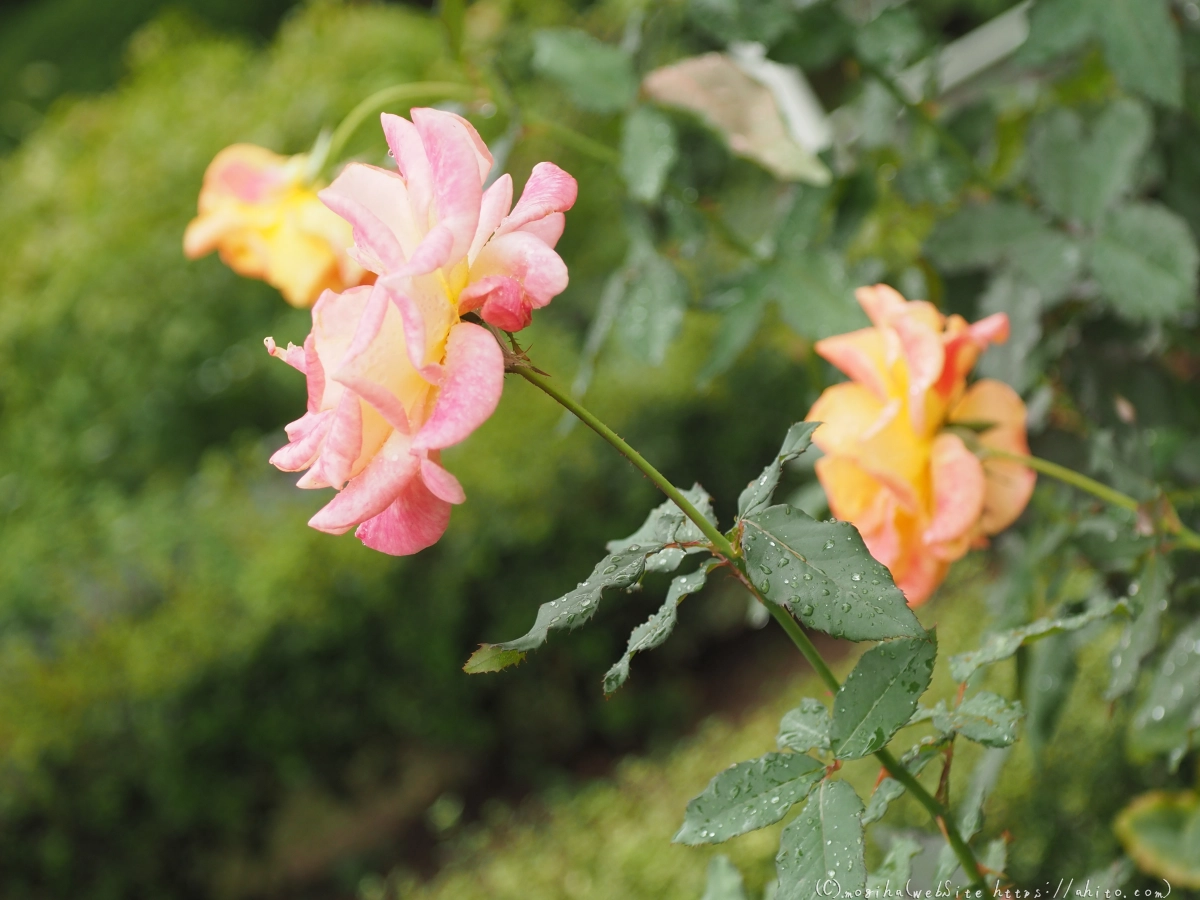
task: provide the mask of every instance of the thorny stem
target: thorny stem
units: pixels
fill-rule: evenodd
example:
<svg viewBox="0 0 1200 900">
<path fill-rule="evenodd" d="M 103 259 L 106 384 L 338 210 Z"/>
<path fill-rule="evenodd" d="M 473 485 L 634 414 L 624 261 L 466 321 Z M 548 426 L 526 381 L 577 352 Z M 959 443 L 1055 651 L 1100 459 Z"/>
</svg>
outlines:
<svg viewBox="0 0 1200 900">
<path fill-rule="evenodd" d="M 1136 513 L 1142 512 L 1147 508 L 1134 498 L 1072 469 L 1038 457 L 1008 452 L 982 446 L 979 452 L 985 458 L 992 458 L 1015 462 L 1054 478 L 1092 495 L 1114 506 Z M 1200 535 L 1183 525 L 1172 515 L 1164 515 L 1152 524 L 1158 529 L 1172 535 L 1181 547 L 1200 551 Z"/>
<path fill-rule="evenodd" d="M 765 599 L 747 575 L 744 559 L 725 536 L 710 522 L 656 469 L 625 441 L 568 393 L 562 391 L 526 364 L 510 366 L 509 370 L 520 375 L 575 415 L 622 454 L 683 511 L 711 542 L 714 552 L 730 566 L 735 576 L 766 607 L 831 691 L 836 694 L 842 686 L 809 637 L 786 609 Z M 874 754 L 890 775 L 904 786 L 928 811 L 944 834 L 974 888 L 986 889 L 981 868 L 969 846 L 949 819 L 949 810 L 930 793 L 885 747 Z"/>
<path fill-rule="evenodd" d="M 472 86 L 451 82 L 414 82 L 385 88 L 366 97 L 351 110 L 333 132 L 328 145 L 323 169 L 337 163 L 349 140 L 368 117 L 397 104 L 410 104 L 423 100 L 471 100 L 478 96 L 478 90 Z"/>
<path fill-rule="evenodd" d="M 688 518 L 692 520 L 711 543 L 715 552 L 729 561 L 736 560 L 740 555 L 726 537 L 708 520 L 695 507 L 671 482 L 610 428 L 566 392 L 560 390 L 548 379 L 525 366 L 515 367 L 516 373 L 547 394 L 571 412 L 614 447 L 659 488 Z"/>
</svg>

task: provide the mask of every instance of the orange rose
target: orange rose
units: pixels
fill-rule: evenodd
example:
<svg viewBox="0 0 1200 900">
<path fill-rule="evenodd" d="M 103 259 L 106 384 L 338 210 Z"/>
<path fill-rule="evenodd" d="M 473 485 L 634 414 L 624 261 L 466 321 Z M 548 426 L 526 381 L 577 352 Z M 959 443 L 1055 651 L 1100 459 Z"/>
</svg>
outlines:
<svg viewBox="0 0 1200 900">
<path fill-rule="evenodd" d="M 966 377 L 987 345 L 1008 339 L 1008 317 L 1001 312 L 970 325 L 958 315 L 944 316 L 928 301 L 906 301 L 898 292 L 883 284 L 859 289 L 856 296 L 873 324 L 870 328 L 818 341 L 816 352 L 852 379 L 827 389 L 809 411 L 808 420 L 823 422 L 813 439 L 826 455 L 816 463 L 816 473 L 827 495 L 833 515 L 856 525 L 873 556 L 887 566 L 912 607 L 923 603 L 944 578 L 951 563 L 1017 519 L 1031 497 L 1036 475 L 1026 467 L 1000 459 L 979 459 L 947 425 L 959 422 L 977 428 L 982 446 L 1027 455 L 1025 406 L 1015 391 L 1004 383 L 984 378 L 967 389 Z"/>
<path fill-rule="evenodd" d="M 217 250 L 223 262 L 239 274 L 263 280 L 280 290 L 287 302 L 296 307 L 311 307 L 324 290 L 340 291 L 375 279 L 347 253 L 352 245 L 351 226 L 322 203 L 305 177 L 310 158 L 304 154 L 286 158 L 255 145 L 239 144 L 224 148 L 213 160 L 206 171 L 198 203 L 198 216 L 189 224 L 184 237 L 184 254 L 193 259 Z"/>
</svg>

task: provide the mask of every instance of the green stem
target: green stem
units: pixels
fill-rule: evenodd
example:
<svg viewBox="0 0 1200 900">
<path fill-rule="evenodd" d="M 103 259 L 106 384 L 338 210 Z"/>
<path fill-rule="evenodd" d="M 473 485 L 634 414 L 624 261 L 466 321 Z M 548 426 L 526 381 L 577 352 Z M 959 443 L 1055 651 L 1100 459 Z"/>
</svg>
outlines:
<svg viewBox="0 0 1200 900">
<path fill-rule="evenodd" d="M 620 165 L 620 153 L 604 144 L 550 119 L 529 111 L 523 111 L 521 115 L 528 124 L 544 129 L 562 143 L 605 165 Z"/>
<path fill-rule="evenodd" d="M 983 458 L 992 458 L 1015 462 L 1054 478 L 1090 494 L 1114 506 L 1137 513 L 1144 507 L 1134 498 L 1074 470 L 1042 458 L 982 447 L 980 451 Z M 1188 549 L 1200 550 L 1200 535 L 1180 523 L 1161 521 L 1154 524 L 1175 537 L 1179 545 Z"/>
<path fill-rule="evenodd" d="M 617 434 L 566 392 L 561 391 L 547 379 L 524 365 L 515 369 L 518 374 L 537 387 L 571 412 L 614 447 L 648 478 L 693 521 L 710 542 L 716 552 L 727 560 L 734 561 L 740 556 L 727 538 L 709 521 L 696 508 L 674 485 Z"/>
<path fill-rule="evenodd" d="M 693 521 L 710 541 L 714 550 L 734 567 L 736 576 L 769 611 L 832 692 L 836 694 L 842 686 L 811 640 L 787 610 L 777 604 L 767 602 L 746 574 L 744 560 L 725 536 L 710 522 L 656 469 L 612 430 L 576 400 L 527 366 L 518 366 L 513 370 L 575 415 L 622 454 L 645 475 Z M 985 889 L 984 880 L 972 851 L 949 818 L 949 811 L 923 787 L 890 752 L 883 748 L 874 755 L 894 779 L 900 782 L 929 812 L 942 828 L 964 871 L 975 888 Z"/>
<path fill-rule="evenodd" d="M 330 164 L 336 164 L 350 139 L 368 117 L 397 104 L 411 104 L 423 100 L 431 101 L 447 99 L 470 100 L 478 96 L 478 90 L 472 86 L 451 82 L 416 82 L 388 87 L 369 95 L 351 110 L 333 132 L 327 149 L 326 162 L 322 169 L 327 169 Z"/>
</svg>

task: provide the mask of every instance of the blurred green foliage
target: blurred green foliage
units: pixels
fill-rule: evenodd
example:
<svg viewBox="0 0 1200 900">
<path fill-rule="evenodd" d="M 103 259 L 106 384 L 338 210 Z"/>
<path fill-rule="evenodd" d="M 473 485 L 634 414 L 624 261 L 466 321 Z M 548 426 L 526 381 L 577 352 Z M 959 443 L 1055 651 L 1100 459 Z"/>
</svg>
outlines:
<svg viewBox="0 0 1200 900">
<path fill-rule="evenodd" d="M 265 462 L 303 403 L 303 381 L 262 351 L 262 336 L 301 340 L 307 314 L 289 310 L 267 286 L 237 278 L 214 258 L 188 264 L 179 248 L 204 168 L 218 149 L 239 140 L 297 152 L 364 95 L 398 81 L 462 77 L 444 54 L 440 26 L 424 14 L 397 8 L 319 4 L 289 22 L 270 51 L 202 35 L 177 16 L 139 32 L 129 49 L 132 72 L 118 93 L 63 106 L 0 167 L 0 236 L 9 258 L 0 297 L 0 506 L 6 551 L 0 569 L 0 888 L 9 897 L 208 896 L 228 855 L 260 856 L 283 800 L 309 788 L 344 797 L 357 760 L 383 757 L 393 770 L 397 746 L 450 748 L 468 760 L 492 749 L 490 768 L 516 785 L 554 776 L 545 766 L 586 744 L 619 749 L 688 721 L 698 699 L 681 671 L 635 685 L 609 704 L 599 698 L 600 676 L 622 649 L 617 634 L 573 637 L 500 683 L 468 679 L 458 670 L 476 642 L 515 631 L 538 602 L 572 581 L 607 537 L 636 526 L 652 490 L 581 428 L 558 438 L 559 413 L 543 396 L 517 383 L 474 443 L 446 455 L 471 497 L 436 550 L 398 561 L 305 528 L 321 498 L 296 489 Z M 774 384 L 751 428 L 706 437 L 738 405 L 736 380 L 704 400 L 691 390 L 712 325 L 695 319 L 654 378 L 629 359 L 607 364 L 592 404 L 681 479 L 700 476 L 730 497 L 784 424 L 803 414 L 813 395 L 779 352 L 769 351 L 742 373 L 747 384 Z M 598 169 L 544 140 L 519 144 L 509 164 L 519 178 L 540 158 L 553 158 L 580 176 L 584 190 L 561 249 L 572 265 L 573 289 L 530 335 L 540 364 L 568 379 L 574 370 L 571 333 L 594 301 L 592 290 L 622 251 L 620 233 L 596 234 L 585 224 L 618 215 Z M 714 454 L 701 468 L 678 466 L 702 434 Z M 383 157 L 379 135 L 362 135 L 359 149 Z M 516 722 L 509 713 L 536 693 L 537 709 Z M 561 563 L 541 564 L 551 543 Z M 612 614 L 636 622 L 637 608 Z M 566 673 L 547 688 L 547 672 Z"/>
</svg>

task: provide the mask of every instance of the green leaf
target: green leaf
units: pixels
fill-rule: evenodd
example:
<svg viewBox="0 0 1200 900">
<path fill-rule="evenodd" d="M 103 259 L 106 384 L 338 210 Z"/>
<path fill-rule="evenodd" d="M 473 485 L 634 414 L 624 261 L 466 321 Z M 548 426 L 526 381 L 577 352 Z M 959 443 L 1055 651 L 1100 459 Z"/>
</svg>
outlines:
<svg viewBox="0 0 1200 900">
<path fill-rule="evenodd" d="M 1136 683 L 1142 662 L 1156 647 L 1161 629 L 1161 616 L 1168 606 L 1169 589 L 1172 579 L 1171 567 L 1162 555 L 1156 553 L 1148 556 L 1139 577 L 1131 586 L 1131 592 L 1136 585 L 1136 596 L 1139 609 L 1124 631 L 1112 658 L 1112 676 L 1104 699 L 1114 700 L 1128 693 Z"/>
<path fill-rule="evenodd" d="M 738 516 L 743 517 L 761 512 L 769 506 L 774 491 L 778 485 L 784 466 L 804 453 L 812 445 L 812 435 L 820 423 L 812 422 L 800 422 L 792 425 L 789 429 L 779 452 L 774 460 L 766 466 L 760 476 L 749 484 L 741 493 L 738 500 Z"/>
<path fill-rule="evenodd" d="M 1162 659 L 1143 703 L 1134 715 L 1129 734 L 1129 748 L 1137 754 L 1171 753 L 1174 763 L 1191 745 L 1195 731 L 1200 728 L 1200 618 L 1192 622 L 1179 633 Z"/>
<path fill-rule="evenodd" d="M 1004 873 L 1007 868 L 1007 841 L 1001 836 L 989 842 L 984 851 L 979 857 L 979 861 L 982 866 L 994 873 Z"/>
<path fill-rule="evenodd" d="M 1116 817 L 1114 829 L 1125 850 L 1143 872 L 1167 880 L 1174 888 L 1200 888 L 1200 797 L 1192 791 L 1175 792 L 1155 791 L 1138 797 Z"/>
<path fill-rule="evenodd" d="M 857 531 L 849 523 L 819 522 L 787 505 L 778 505 L 741 520 L 741 545 L 751 580 L 769 601 L 787 606 L 806 626 L 852 640 L 884 640 L 894 637 L 918 637 L 926 634 L 885 568 L 871 557 Z"/>
<path fill-rule="evenodd" d="M 950 657 L 950 672 L 955 681 L 964 682 L 979 668 L 1011 657 L 1020 646 L 1034 642 L 1052 634 L 1076 630 L 1108 616 L 1119 609 L 1123 611 L 1127 608 L 1123 601 L 1106 600 L 1097 603 L 1091 608 L 1079 614 L 1058 619 L 1042 618 L 1020 628 L 994 633 L 988 636 L 979 649 Z"/>
<path fill-rule="evenodd" d="M 1027 279 L 1011 271 L 1002 271 L 992 280 L 980 301 L 980 316 L 1003 312 L 1008 316 L 1010 333 L 1006 343 L 991 348 L 981 359 L 978 370 L 980 375 L 1004 381 L 1020 393 L 1035 382 L 1038 375 L 1036 350 L 1042 334 L 1041 320 L 1044 305 L 1043 296 Z"/>
<path fill-rule="evenodd" d="M 688 17 L 699 27 L 718 41 L 724 44 L 736 41 L 755 41 L 770 46 L 791 24 L 795 8 L 789 0 L 691 0 L 687 5 Z"/>
<path fill-rule="evenodd" d="M 1122 99 L 1109 104 L 1086 132 L 1082 118 L 1073 110 L 1057 107 L 1039 121 L 1032 136 L 1030 146 L 1030 175 L 1039 195 L 1048 208 L 1060 217 L 1089 226 L 1096 225 L 1110 206 L 1131 188 L 1137 163 L 1145 150 L 1151 134 L 1151 119 L 1145 108 L 1134 100 Z"/>
<path fill-rule="evenodd" d="M 711 859 L 708 868 L 706 890 L 701 900 L 746 900 L 744 884 L 741 873 L 728 857 L 724 855 L 717 855 Z"/>
<path fill-rule="evenodd" d="M 1052 737 L 1077 674 L 1076 649 L 1071 634 L 1062 633 L 1049 636 L 1029 649 L 1025 682 L 1025 703 L 1027 710 L 1026 735 L 1035 755 L 1040 755 Z"/>
<path fill-rule="evenodd" d="M 1075 49 L 1094 36 L 1096 27 L 1095 9 L 1097 5 L 1093 0 L 1038 0 L 1030 14 L 1030 33 L 1024 44 L 1019 49 L 1014 59 L 1018 64 L 1038 66 Z"/>
<path fill-rule="evenodd" d="M 728 370 L 753 339 L 761 323 L 767 300 L 759 294 L 748 292 L 744 287 L 736 286 L 728 293 L 732 300 L 718 309 L 721 319 L 710 357 L 697 379 L 701 385 L 706 385 L 713 379 Z"/>
<path fill-rule="evenodd" d="M 505 650 L 493 645 L 484 644 L 474 653 L 463 667 L 463 671 L 469 674 L 476 674 L 496 672 L 522 661 L 526 654 L 517 650 Z"/>
<path fill-rule="evenodd" d="M 638 359 L 657 366 L 663 362 L 668 347 L 680 328 L 688 301 L 688 287 L 671 262 L 657 252 L 649 242 L 637 242 L 626 265 L 629 271 L 626 293 L 617 323 L 617 333 L 625 349 Z"/>
<path fill-rule="evenodd" d="M 951 710 L 942 709 L 934 712 L 933 725 L 944 733 L 956 732 L 973 741 L 992 747 L 1005 747 L 1016 741 L 1016 725 L 1026 715 L 1020 701 L 1009 702 L 1002 697 L 990 692 L 981 692 L 968 698 L 957 707 Z"/>
<path fill-rule="evenodd" d="M 842 255 L 825 247 L 792 254 L 783 254 L 761 272 L 758 283 L 762 293 L 777 303 L 783 321 L 796 333 L 815 340 L 847 332 L 866 325 L 865 315 L 855 300 L 853 286 L 847 273 Z"/>
<path fill-rule="evenodd" d="M 831 748 L 838 759 L 855 759 L 882 749 L 897 731 L 908 723 L 916 708 L 918 699 L 928 687 L 932 675 L 937 647 L 935 632 L 931 631 L 927 637 L 898 639 L 876 645 L 864 654 L 835 696 L 830 732 Z"/>
<path fill-rule="evenodd" d="M 657 201 L 666 182 L 667 176 L 678 156 L 674 126 L 666 115 L 649 106 L 638 106 L 625 118 L 620 149 L 620 172 L 631 197 L 645 203 L 653 203 Z"/>
<path fill-rule="evenodd" d="M 1012 246 L 1031 233 L 1042 234 L 1048 230 L 1045 221 L 1036 213 L 1021 203 L 998 201 L 984 204 L 974 204 L 963 206 L 953 215 L 939 222 L 926 241 L 926 251 L 936 265 L 949 272 L 993 266 L 1009 258 Z"/>
<path fill-rule="evenodd" d="M 1167 106 L 1180 107 L 1183 95 L 1183 65 L 1178 31 L 1173 23 L 1167 0 L 1106 0 L 1095 5 L 1099 35 L 1104 48 L 1107 62 L 1123 86 Z"/>
<path fill-rule="evenodd" d="M 825 766 L 808 755 L 772 752 L 756 759 L 736 764 L 715 776 L 703 792 L 689 802 L 682 827 L 673 838 L 673 842 L 693 845 L 720 842 L 778 822 L 794 804 L 804 799 L 825 774 Z"/>
<path fill-rule="evenodd" d="M 610 555 L 597 564 L 590 577 L 564 596 L 540 606 L 533 627 L 522 637 L 506 642 L 494 644 L 483 644 L 471 657 L 464 668 L 469 671 L 495 671 L 520 660 L 525 652 L 541 646 L 547 639 L 550 631 L 575 628 L 585 623 L 595 612 L 599 605 L 603 591 L 610 588 L 626 589 L 638 582 L 646 568 L 646 556 L 661 549 L 661 544 L 632 544 Z M 507 655 L 499 651 L 523 651 L 516 655 Z"/>
<path fill-rule="evenodd" d="M 603 682 L 605 695 L 614 693 L 629 677 L 631 660 L 635 654 L 658 647 L 667 639 L 676 624 L 678 604 L 687 596 L 700 590 L 704 586 L 708 573 L 719 564 L 715 561 L 709 561 L 691 573 L 675 577 L 672 581 L 666 597 L 660 609 L 646 622 L 636 627 L 630 635 L 625 653 L 605 674 Z"/>
<path fill-rule="evenodd" d="M 923 851 L 922 845 L 906 835 L 897 834 L 893 839 L 887 855 L 874 874 L 870 875 L 867 882 L 868 895 L 876 898 L 886 896 L 890 897 L 903 896 L 902 889 L 912 878 L 912 859 Z M 864 815 L 864 824 L 868 821 Z"/>
<path fill-rule="evenodd" d="M 830 718 L 827 708 L 819 701 L 812 698 L 804 698 L 798 707 L 787 712 L 781 720 L 776 742 L 780 749 L 786 748 L 798 752 L 806 752 L 813 749 L 828 750 L 830 746 L 829 730 Z"/>
<path fill-rule="evenodd" d="M 537 30 L 533 35 L 534 49 L 532 64 L 537 73 L 557 82 L 580 108 L 600 113 L 611 113 L 627 107 L 636 95 L 638 82 L 629 57 L 619 48 L 605 43 L 578 29 L 557 28 Z"/>
<path fill-rule="evenodd" d="M 959 830 L 963 838 L 968 841 L 978 833 L 982 826 L 984 805 L 998 781 L 1001 770 L 1010 752 L 1009 748 L 991 748 L 986 751 L 974 770 L 967 790 L 961 800 L 959 812 Z"/>
<path fill-rule="evenodd" d="M 1154 203 L 1123 206 L 1113 211 L 1104 222 L 1091 247 L 1090 260 L 1091 269 L 1110 307 L 1120 315 L 1134 322 L 1171 320 L 1196 307 L 1197 267 L 1200 260 L 1195 241 L 1185 221 L 1165 207 Z"/>
<path fill-rule="evenodd" d="M 810 798 L 801 814 L 783 830 L 776 860 L 778 887 L 774 900 L 811 900 L 822 895 L 817 884 L 827 884 L 830 878 L 838 884 L 836 896 L 853 896 L 855 891 L 862 891 L 866 886 L 861 802 L 851 786 L 846 781 L 824 781 Z"/>
<path fill-rule="evenodd" d="M 632 549 L 653 547 L 646 562 L 645 571 L 662 573 L 674 571 L 688 554 L 704 551 L 704 547 L 665 547 L 661 545 L 708 542 L 703 533 L 671 500 L 666 500 L 652 511 L 637 531 L 625 538 L 609 541 L 606 547 L 609 553 L 616 554 Z M 707 521 L 716 525 L 716 517 L 712 507 L 712 498 L 698 483 L 681 493 Z"/>
<path fill-rule="evenodd" d="M 886 776 L 878 784 L 868 803 L 862 820 L 864 825 L 882 819 L 891 803 L 905 793 L 906 789 L 903 784 L 890 776 Z M 920 774 L 927 764 L 940 755 L 949 742 L 949 738 L 945 735 L 927 739 L 911 749 L 901 758 L 901 762 L 914 777 Z"/>
</svg>

